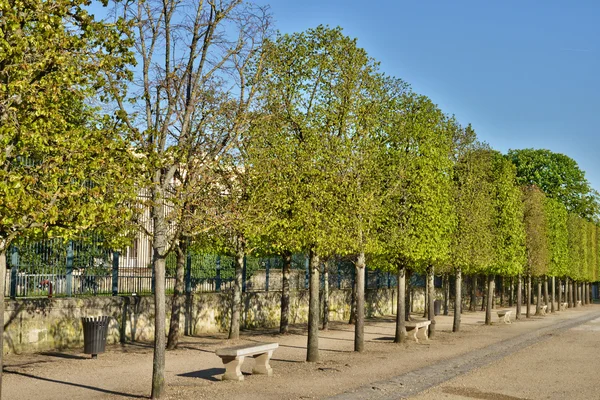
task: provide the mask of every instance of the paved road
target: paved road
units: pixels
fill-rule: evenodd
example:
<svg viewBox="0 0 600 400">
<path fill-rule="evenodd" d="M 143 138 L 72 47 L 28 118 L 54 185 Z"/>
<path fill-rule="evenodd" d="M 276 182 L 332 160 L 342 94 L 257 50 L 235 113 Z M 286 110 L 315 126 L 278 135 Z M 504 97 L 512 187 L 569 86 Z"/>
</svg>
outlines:
<svg viewBox="0 0 600 400">
<path fill-rule="evenodd" d="M 355 400 L 364 399 L 396 399 L 413 398 L 421 400 L 446 399 L 482 399 L 496 400 L 531 399 L 600 399 L 600 392 L 597 382 L 597 365 L 600 359 L 600 312 L 593 312 L 576 318 L 558 322 L 554 325 L 546 327 L 407 373 L 385 381 L 378 382 L 330 398 Z M 576 387 L 572 382 L 580 382 Z"/>
</svg>

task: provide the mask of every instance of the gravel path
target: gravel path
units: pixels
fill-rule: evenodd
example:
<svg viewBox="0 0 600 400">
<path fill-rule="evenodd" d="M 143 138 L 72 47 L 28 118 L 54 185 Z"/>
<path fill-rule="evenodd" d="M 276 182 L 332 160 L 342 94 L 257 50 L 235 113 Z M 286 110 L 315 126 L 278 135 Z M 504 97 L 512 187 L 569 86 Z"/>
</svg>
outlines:
<svg viewBox="0 0 600 400">
<path fill-rule="evenodd" d="M 561 321 L 554 325 L 541 328 L 514 338 L 509 339 L 421 368 L 411 371 L 388 380 L 377 382 L 363 386 L 356 390 L 330 397 L 328 399 L 343 400 L 376 399 L 380 400 L 408 398 L 464 374 L 492 363 L 535 344 L 551 338 L 572 328 L 577 327 L 600 317 L 600 311 L 569 320 Z M 457 388 L 454 394 L 465 397 L 482 399 L 491 398 L 482 392 L 478 394 L 476 389 L 468 393 Z M 515 399 L 517 397 L 497 395 L 493 399 Z"/>
<path fill-rule="evenodd" d="M 226 340 L 226 333 L 206 334 L 183 338 L 180 348 L 166 353 L 167 400 L 216 399 L 240 400 L 251 399 L 274 400 L 317 399 L 332 397 L 355 399 L 371 398 L 375 399 L 398 398 L 415 395 L 421 400 L 458 399 L 512 400 L 517 399 L 597 399 L 595 369 L 589 367 L 591 358 L 600 359 L 599 325 L 582 324 L 600 316 L 600 305 L 591 305 L 545 316 L 525 319 L 510 325 L 494 322 L 493 326 L 484 326 L 484 312 L 467 312 L 462 315 L 461 333 L 452 333 L 452 315 L 436 317 L 436 337 L 428 342 L 391 344 L 395 330 L 395 320 L 393 316 L 368 320 L 365 329 L 365 353 L 353 352 L 353 326 L 343 322 L 332 322 L 329 331 L 319 331 L 320 363 L 306 363 L 306 325 L 294 326 L 290 335 L 280 335 L 274 330 L 264 329 L 244 331 L 241 339 L 233 342 Z M 3 399 L 34 400 L 92 400 L 149 398 L 153 349 L 151 343 L 130 343 L 111 346 L 95 361 L 77 351 L 51 352 L 4 356 Z M 242 367 L 246 379 L 242 382 L 220 382 L 220 376 L 224 371 L 220 358 L 215 355 L 215 350 L 222 347 L 253 342 L 278 342 L 280 346 L 272 361 L 274 377 L 251 375 L 253 360 L 247 360 Z M 550 390 L 548 397 L 538 394 Z M 562 397 L 555 393 L 568 393 Z"/>
</svg>

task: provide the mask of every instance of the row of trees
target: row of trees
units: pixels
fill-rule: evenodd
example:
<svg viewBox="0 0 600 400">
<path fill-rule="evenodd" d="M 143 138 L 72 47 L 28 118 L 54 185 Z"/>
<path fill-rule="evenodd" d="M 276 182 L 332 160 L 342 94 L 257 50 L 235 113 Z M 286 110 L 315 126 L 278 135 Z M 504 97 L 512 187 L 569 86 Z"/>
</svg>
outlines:
<svg viewBox="0 0 600 400">
<path fill-rule="evenodd" d="M 485 274 L 493 291 L 493 276 L 550 276 L 580 281 L 596 281 L 598 268 L 597 200 L 595 194 L 572 159 L 546 151 L 516 150 L 505 156 L 478 142 L 474 130 L 442 112 L 428 97 L 414 93 L 404 81 L 381 73 L 377 62 L 339 29 L 321 27 L 290 35 L 273 34 L 268 9 L 238 0 L 196 2 L 176 0 L 113 1 L 104 21 L 89 15 L 87 0 L 13 3 L 1 1 L 0 67 L 0 251 L 1 287 L 7 247 L 18 237 L 42 235 L 68 237 L 88 228 L 99 231 L 116 246 L 125 244 L 133 227 L 152 236 L 155 283 L 155 345 L 151 397 L 163 396 L 165 347 L 176 348 L 182 307 L 185 254 L 190 243 L 236 256 L 237 263 L 229 338 L 239 337 L 243 256 L 250 254 L 280 255 L 284 259 L 281 330 L 287 332 L 289 308 L 289 273 L 292 253 L 305 252 L 311 261 L 307 361 L 318 361 L 319 277 L 321 265 L 336 256 L 352 257 L 356 263 L 355 310 L 355 351 L 364 350 L 364 282 L 366 265 L 398 274 L 397 343 L 405 340 L 405 286 L 409 273 L 425 274 L 432 294 L 434 273 L 455 274 L 459 300 L 462 274 Z M 170 251 L 177 254 L 177 279 L 168 339 L 165 323 L 165 260 Z M 456 301 L 454 330 L 460 329 L 460 305 Z M 435 334 L 433 299 L 430 295 L 431 334 Z"/>
</svg>

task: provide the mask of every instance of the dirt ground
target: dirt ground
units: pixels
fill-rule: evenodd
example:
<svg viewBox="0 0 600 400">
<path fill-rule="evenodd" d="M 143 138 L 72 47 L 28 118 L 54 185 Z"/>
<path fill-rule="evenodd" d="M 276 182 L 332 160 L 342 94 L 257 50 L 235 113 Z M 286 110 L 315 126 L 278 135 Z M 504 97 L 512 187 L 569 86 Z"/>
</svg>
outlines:
<svg viewBox="0 0 600 400">
<path fill-rule="evenodd" d="M 473 369 L 444 382 L 417 395 L 417 399 L 485 399 L 500 400 L 523 399 L 600 399 L 596 364 L 600 357 L 600 305 L 590 305 L 546 316 L 522 320 L 509 325 L 496 322 L 491 326 L 483 326 L 484 312 L 463 313 L 461 333 L 451 333 L 452 316 L 437 316 L 437 334 L 431 341 L 417 344 L 412 340 L 402 345 L 393 344 L 394 316 L 369 320 L 366 327 L 366 351 L 362 354 L 353 353 L 353 326 L 343 323 L 332 323 L 329 331 L 321 331 L 319 341 L 321 361 L 317 363 L 306 363 L 306 332 L 303 325 L 294 327 L 291 334 L 282 336 L 271 330 L 244 331 L 239 341 L 227 342 L 224 334 L 185 337 L 178 350 L 167 352 L 166 369 L 168 399 L 298 399 L 324 398 L 336 395 L 340 398 L 378 382 L 389 380 L 418 369 L 460 359 L 478 350 L 484 350 L 497 343 L 502 352 L 502 343 L 539 332 L 546 332 L 535 343 L 505 356 L 501 355 L 492 364 Z M 10 355 L 5 358 L 3 393 L 6 399 L 100 399 L 147 398 L 150 391 L 152 356 L 151 343 L 130 343 L 125 345 L 112 346 L 96 360 L 77 352 L 51 352 L 27 355 Z M 213 353 L 217 348 L 252 342 L 278 342 L 280 346 L 272 358 L 273 377 L 251 376 L 253 360 L 248 358 L 242 367 L 245 377 L 244 382 L 220 382 L 220 376 L 224 371 L 220 359 Z M 553 327 L 586 316 L 593 320 L 555 334 L 550 331 Z M 385 398 L 401 398 L 390 391 Z M 437 376 L 443 378 L 443 369 Z"/>
</svg>

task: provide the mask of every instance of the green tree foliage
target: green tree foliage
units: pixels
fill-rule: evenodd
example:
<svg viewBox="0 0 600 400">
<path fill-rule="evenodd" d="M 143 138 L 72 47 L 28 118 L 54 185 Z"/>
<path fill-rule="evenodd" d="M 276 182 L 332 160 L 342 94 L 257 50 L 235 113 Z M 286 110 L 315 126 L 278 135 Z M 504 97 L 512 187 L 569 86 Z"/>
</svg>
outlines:
<svg viewBox="0 0 600 400">
<path fill-rule="evenodd" d="M 123 67 L 131 60 L 123 42 L 119 41 L 117 30 L 95 20 L 85 9 L 87 1 L 17 2 L 1 1 L 0 6 L 0 33 L 0 147 L 0 250 L 4 250 L 16 236 L 43 234 L 64 236 L 97 226 L 125 220 L 131 215 L 125 202 L 131 195 L 133 187 L 129 178 L 134 175 L 133 158 L 120 137 L 119 124 L 87 104 L 102 84 L 99 71 L 110 72 L 117 76 L 126 76 Z"/>
<path fill-rule="evenodd" d="M 124 223 L 131 215 L 129 200 L 136 194 L 130 178 L 137 175 L 133 156 L 120 136 L 120 124 L 89 104 L 104 84 L 103 73 L 109 73 L 120 79 L 128 76 L 124 68 L 132 59 L 127 50 L 128 41 L 120 41 L 121 19 L 110 25 L 96 21 L 85 9 L 89 2 L 77 0 L 60 0 L 48 2 L 1 0 L 0 5 L 0 269 L 0 287 L 4 287 L 5 251 L 14 238 L 59 235 L 65 238 L 90 229 L 103 230 L 106 238 L 112 238 L 115 245 L 123 238 Z M 0 315 L 3 315 L 3 297 L 0 297 Z M 0 349 L 3 324 L 0 317 Z"/>
<path fill-rule="evenodd" d="M 574 280 L 578 280 L 582 279 L 587 262 L 585 255 L 586 249 L 585 251 L 586 243 L 585 220 L 579 216 L 569 213 L 567 219 L 568 238 L 569 256 L 569 266 L 567 276 Z"/>
<path fill-rule="evenodd" d="M 411 93 L 398 99 L 395 111 L 391 117 L 385 139 L 386 153 L 385 158 L 387 186 L 385 196 L 384 223 L 382 231 L 385 257 L 394 265 L 402 263 L 422 272 L 430 265 L 444 262 L 449 257 L 451 234 L 455 226 L 455 218 L 452 202 L 452 190 L 453 164 L 451 158 L 453 132 L 447 118 L 428 98 Z"/>
<path fill-rule="evenodd" d="M 509 150 L 507 157 L 516 165 L 519 184 L 524 185 L 536 185 L 548 196 L 559 200 L 566 207 L 568 211 L 589 219 L 597 215 L 599 210 L 598 194 L 590 185 L 586 178 L 584 173 L 573 159 L 565 155 L 541 149 L 523 149 L 521 150 Z"/>
<path fill-rule="evenodd" d="M 569 257 L 567 219 L 567 211 L 563 204 L 557 200 L 546 196 L 544 203 L 544 208 L 547 221 L 547 231 L 550 256 L 550 262 L 548 270 L 548 275 L 558 277 L 562 277 L 567 275 Z"/>
<path fill-rule="evenodd" d="M 521 199 L 521 193 L 516 183 L 516 169 L 508 160 L 498 153 L 494 151 L 493 158 L 494 208 L 494 245 L 495 251 L 494 259 L 487 272 L 493 274 L 512 276 L 519 274 L 525 264 L 525 232 L 523 222 L 523 205 Z"/>
<path fill-rule="evenodd" d="M 374 90 L 375 64 L 364 51 L 356 46 L 356 41 L 343 35 L 341 29 L 331 29 L 321 26 L 306 32 L 279 36 L 265 47 L 263 65 L 265 72 L 257 86 L 260 94 L 262 117 L 252 131 L 252 144 L 249 148 L 249 162 L 254 172 L 256 208 L 262 222 L 259 235 L 268 237 L 274 248 L 284 251 L 303 251 L 311 254 L 311 304 L 307 361 L 318 360 L 318 348 L 316 333 L 318 310 L 312 310 L 314 292 L 318 274 L 318 259 L 334 253 L 344 253 L 367 243 L 362 239 L 369 236 L 370 206 L 365 206 L 365 191 L 373 187 L 363 170 L 375 171 L 365 151 L 372 147 L 371 137 L 374 118 L 371 109 L 377 106 L 369 94 Z M 351 210 L 362 214 L 348 219 Z M 343 232 L 344 228 L 351 228 L 351 233 Z"/>
<path fill-rule="evenodd" d="M 535 186 L 526 186 L 522 188 L 523 197 L 524 215 L 523 213 L 526 236 L 527 272 L 533 276 L 542 276 L 547 274 L 549 269 L 551 250 L 549 245 L 548 222 L 545 211 L 545 197 L 543 192 Z"/>
<path fill-rule="evenodd" d="M 495 255 L 494 240 L 494 225 L 495 205 L 493 201 L 494 188 L 492 179 L 493 163 L 492 152 L 485 146 L 478 145 L 473 149 L 465 152 L 458 160 L 455 166 L 455 191 L 456 195 L 455 206 L 457 217 L 457 228 L 453 237 L 453 253 L 452 262 L 457 266 L 461 267 L 463 272 L 470 274 L 480 273 L 492 264 Z"/>
</svg>

